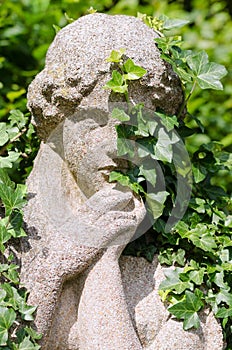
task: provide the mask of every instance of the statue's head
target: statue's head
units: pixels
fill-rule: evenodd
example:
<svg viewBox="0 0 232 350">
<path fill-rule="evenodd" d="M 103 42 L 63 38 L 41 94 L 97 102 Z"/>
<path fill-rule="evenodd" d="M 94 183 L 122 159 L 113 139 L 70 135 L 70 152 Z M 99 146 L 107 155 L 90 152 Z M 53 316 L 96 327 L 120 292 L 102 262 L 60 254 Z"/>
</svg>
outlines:
<svg viewBox="0 0 232 350">
<path fill-rule="evenodd" d="M 48 147 L 58 155 L 62 161 L 66 163 L 74 178 L 77 185 L 87 200 L 92 197 L 101 198 L 99 193 L 103 189 L 102 196 L 116 185 L 108 182 L 108 175 L 112 170 L 127 167 L 126 161 L 117 159 L 117 138 L 115 125 L 119 122 L 111 118 L 110 113 L 113 105 L 125 102 L 122 95 L 116 94 L 102 87 L 110 80 L 114 64 L 106 61 L 112 50 L 125 49 L 125 58 L 131 58 L 135 63 L 146 69 L 146 75 L 129 85 L 129 95 L 133 103 L 143 103 L 146 108 L 154 111 L 159 107 L 168 113 L 173 114 L 178 110 L 183 98 L 180 81 L 169 65 L 162 61 L 154 40 L 157 35 L 154 31 L 137 18 L 126 16 L 111 16 L 103 14 L 93 14 L 81 18 L 60 31 L 51 45 L 47 53 L 44 70 L 38 74 L 30 86 L 28 92 L 28 107 L 32 113 L 34 123 L 41 139 L 47 142 Z M 63 190 L 60 186 L 55 168 L 60 166 L 56 156 L 52 157 L 50 152 L 49 160 L 44 157 L 44 172 L 47 172 L 47 177 L 41 174 L 41 179 L 47 178 L 49 191 L 43 188 L 48 210 L 59 213 L 59 217 L 64 216 L 65 209 L 68 217 L 70 211 L 59 204 L 67 197 L 61 195 Z M 138 207 L 135 223 L 139 223 L 144 216 L 144 208 L 137 199 Z M 56 187 L 60 188 L 60 202 L 53 199 Z M 128 198 L 121 200 L 125 205 L 120 211 L 128 204 Z M 50 159 L 54 159 L 55 163 L 51 164 Z M 54 174 L 55 183 L 50 174 Z M 70 192 L 73 190 L 71 185 Z"/>
<path fill-rule="evenodd" d="M 88 110 L 93 109 L 98 112 L 99 118 L 103 118 L 109 111 L 109 103 L 113 101 L 121 101 L 122 97 L 102 88 L 111 77 L 111 71 L 116 68 L 111 63 L 106 61 L 112 50 L 126 49 L 125 56 L 131 58 L 134 62 L 147 70 L 147 74 L 141 79 L 130 84 L 129 93 L 132 100 L 136 103 L 144 102 L 145 107 L 151 109 L 162 108 L 168 113 L 173 114 L 177 111 L 182 101 L 183 96 L 179 80 L 169 65 L 162 61 L 154 40 L 158 35 L 138 18 L 120 15 L 112 16 L 104 14 L 93 14 L 82 17 L 59 31 L 49 49 L 47 53 L 44 70 L 38 74 L 30 86 L 28 92 L 28 107 L 32 113 L 33 119 L 41 138 L 46 140 L 51 132 L 61 122 L 80 110 Z"/>
</svg>

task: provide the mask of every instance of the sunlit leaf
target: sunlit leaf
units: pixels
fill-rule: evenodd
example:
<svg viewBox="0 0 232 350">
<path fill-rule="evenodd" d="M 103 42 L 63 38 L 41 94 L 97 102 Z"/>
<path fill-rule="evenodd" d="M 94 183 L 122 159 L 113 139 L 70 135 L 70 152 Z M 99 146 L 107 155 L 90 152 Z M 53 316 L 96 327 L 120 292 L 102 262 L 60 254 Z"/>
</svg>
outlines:
<svg viewBox="0 0 232 350">
<path fill-rule="evenodd" d="M 142 164 L 139 168 L 139 175 L 145 176 L 144 177 L 145 179 L 150 182 L 152 186 L 155 186 L 156 184 L 156 180 L 157 176 L 156 171 L 154 168 L 153 161 L 150 165 L 150 163 L 146 163 Z"/>
<path fill-rule="evenodd" d="M 0 146 L 2 146 L 9 140 L 9 136 L 7 132 L 7 130 L 6 123 L 1 122 L 0 125 Z"/>
<path fill-rule="evenodd" d="M 179 319 L 183 319 L 184 321 L 184 329 L 187 330 L 193 327 L 198 328 L 200 324 L 200 322 L 199 317 L 197 313 L 203 306 L 204 305 L 200 297 L 199 298 L 196 294 L 186 290 L 185 292 L 185 296 L 186 296 L 185 300 L 178 303 L 168 308 L 169 313 L 170 312 Z"/>
<path fill-rule="evenodd" d="M 163 281 L 161 283 L 159 287 L 160 290 L 165 290 L 169 289 L 170 290 L 174 290 L 179 294 L 180 294 L 187 289 L 193 289 L 193 283 L 189 281 L 182 281 L 180 278 L 180 273 L 183 272 L 183 268 L 175 268 L 174 270 L 168 269 L 164 271 L 164 272 L 166 279 Z"/>
<path fill-rule="evenodd" d="M 114 62 L 116 63 L 121 61 L 122 57 L 126 50 L 127 49 L 123 49 L 121 48 L 120 50 L 116 51 L 117 50 L 112 50 L 110 56 L 105 60 L 108 62 Z"/>
<path fill-rule="evenodd" d="M 12 168 L 14 162 L 16 162 L 20 156 L 20 154 L 16 152 L 12 151 L 9 151 L 8 154 L 8 156 L 0 156 L 0 168 Z"/>
<path fill-rule="evenodd" d="M 114 171 L 110 173 L 109 180 L 111 182 L 117 181 L 118 182 L 123 186 L 129 187 L 132 190 L 136 193 L 138 194 L 140 192 L 144 192 L 143 188 L 142 187 L 139 183 L 133 182 L 129 175 L 120 173 L 121 172 L 118 172 Z"/>
<path fill-rule="evenodd" d="M 221 65 L 213 62 L 209 62 L 208 59 L 208 55 L 203 51 L 200 52 L 194 55 L 187 57 L 187 62 L 192 71 L 195 75 L 196 80 L 201 88 L 204 89 L 212 89 L 221 90 L 224 88 L 223 87 L 220 81 L 227 73 L 227 71 L 224 66 Z"/>
<path fill-rule="evenodd" d="M 159 191 L 161 192 L 154 193 L 150 193 L 146 194 L 146 201 L 152 214 L 154 219 L 156 219 L 160 217 L 162 215 L 164 207 L 164 204 L 169 193 L 165 191 Z"/>
<path fill-rule="evenodd" d="M 159 19 L 163 20 L 163 29 L 166 30 L 171 30 L 171 29 L 183 27 L 185 25 L 189 23 L 189 21 L 188 20 L 180 19 L 171 19 L 163 15 L 159 17 L 161 18 Z"/>
<path fill-rule="evenodd" d="M 111 89 L 113 91 L 119 93 L 125 93 L 127 90 L 127 86 L 125 82 L 124 84 L 124 80 L 123 76 L 118 72 L 119 71 L 113 70 L 112 75 L 112 79 L 108 81 L 104 87 L 103 88 Z"/>
<path fill-rule="evenodd" d="M 13 324 L 16 318 L 16 314 L 13 309 L 0 306 L 0 346 L 6 345 L 6 343 L 8 339 L 8 331 Z"/>
<path fill-rule="evenodd" d="M 19 345 L 18 350 L 39 350 L 40 348 L 40 346 L 38 345 L 33 345 L 35 344 L 31 342 L 30 337 L 25 337 L 27 338 L 24 338 L 22 342 Z"/>
<path fill-rule="evenodd" d="M 10 215 L 13 210 L 16 209 L 22 209 L 25 204 L 26 204 L 26 200 L 24 199 L 25 193 L 25 188 L 27 188 L 23 185 L 17 185 L 16 189 L 14 191 L 12 188 L 0 183 L 0 197 L 5 207 L 6 215 L 6 216 Z"/>
<path fill-rule="evenodd" d="M 135 80 L 139 79 L 145 75 L 147 71 L 143 68 L 139 66 L 134 64 L 134 62 L 130 59 L 128 59 L 124 64 L 123 66 L 127 74 L 125 75 L 125 79 L 130 80 Z"/>
</svg>

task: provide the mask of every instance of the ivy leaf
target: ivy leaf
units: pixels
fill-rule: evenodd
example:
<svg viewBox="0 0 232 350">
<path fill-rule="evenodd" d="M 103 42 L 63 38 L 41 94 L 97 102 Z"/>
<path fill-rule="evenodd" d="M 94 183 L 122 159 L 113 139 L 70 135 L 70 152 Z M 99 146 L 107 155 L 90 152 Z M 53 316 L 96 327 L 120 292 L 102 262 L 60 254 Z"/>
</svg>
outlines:
<svg viewBox="0 0 232 350">
<path fill-rule="evenodd" d="M 220 288 L 220 292 L 216 295 L 216 300 L 218 305 L 222 302 L 228 303 L 227 304 L 227 305 L 232 307 L 232 295 L 228 289 L 226 289 L 226 290 L 222 288 L 221 290 Z"/>
<path fill-rule="evenodd" d="M 158 259 L 161 265 L 164 264 L 169 265 L 171 266 L 173 262 L 174 258 L 173 260 L 173 250 L 172 248 L 168 248 L 166 249 L 161 252 L 160 253 L 158 257 Z"/>
<path fill-rule="evenodd" d="M 139 136 L 148 137 L 149 135 L 149 127 L 148 122 L 144 117 L 141 111 L 140 110 L 137 114 L 137 126 L 138 130 L 134 133 Z"/>
<path fill-rule="evenodd" d="M 189 203 L 189 207 L 193 208 L 196 212 L 201 213 L 205 213 L 206 209 L 206 201 L 204 199 L 200 198 L 195 197 L 197 198 L 192 198 Z"/>
<path fill-rule="evenodd" d="M 88 14 L 93 14 L 97 12 L 97 10 L 91 6 L 87 11 Z M 72 22 L 76 20 L 72 19 L 71 18 Z M 66 16 L 66 13 L 65 14 Z"/>
<path fill-rule="evenodd" d="M 157 122 L 153 120 L 150 120 L 147 122 L 149 134 L 152 136 L 154 136 L 156 129 L 158 125 L 158 124 Z"/>
<path fill-rule="evenodd" d="M 118 50 L 120 51 L 112 50 L 110 56 L 105 60 L 108 62 L 112 62 L 117 63 L 121 61 L 122 57 L 126 50 L 126 49 L 121 48 L 121 49 Z"/>
<path fill-rule="evenodd" d="M 160 16 L 160 19 L 163 20 L 163 29 L 166 30 L 170 30 L 175 28 L 179 28 L 182 27 L 187 24 L 190 23 L 188 20 L 178 19 L 171 19 L 164 15 Z"/>
<path fill-rule="evenodd" d="M 33 339 L 40 339 L 42 338 L 42 334 L 38 334 L 33 328 L 29 327 L 25 327 L 25 330 L 28 335 Z"/>
<path fill-rule="evenodd" d="M 156 178 L 157 176 L 155 168 L 154 170 L 154 165 L 152 168 L 150 163 L 147 163 L 149 164 L 144 163 L 139 168 L 139 175 L 145 176 L 144 177 L 145 179 L 151 183 L 154 188 L 156 184 Z"/>
<path fill-rule="evenodd" d="M 174 260 L 175 261 L 179 264 L 179 265 L 184 266 L 185 262 L 185 250 L 180 248 L 181 249 L 178 249 L 176 253 L 175 252 L 173 256 Z"/>
<path fill-rule="evenodd" d="M 197 76 L 208 63 L 208 56 L 206 52 L 205 51 L 201 51 L 197 53 L 192 52 L 192 54 L 187 57 L 186 60 L 193 73 Z"/>
<path fill-rule="evenodd" d="M 15 125 L 15 123 L 18 127 L 20 129 L 24 127 L 26 125 L 28 118 L 24 116 L 24 115 L 20 110 L 16 109 L 12 110 L 10 112 L 9 120 L 11 121 L 11 125 Z"/>
<path fill-rule="evenodd" d="M 19 308 L 19 311 L 21 314 L 22 319 L 28 321 L 33 321 L 34 319 L 33 313 L 34 313 L 37 307 L 36 306 L 32 306 L 25 304 L 27 303 L 22 303 Z"/>
<path fill-rule="evenodd" d="M 174 70 L 178 75 L 182 81 L 184 83 L 188 82 L 191 83 L 192 81 L 192 75 L 186 72 L 185 68 L 178 66 L 174 66 L 173 64 L 173 68 Z"/>
<path fill-rule="evenodd" d="M 8 127 L 7 131 L 9 136 L 9 139 L 11 139 L 15 137 L 19 132 L 20 131 L 18 127 L 14 126 L 16 127 Z"/>
<path fill-rule="evenodd" d="M 0 220 L 0 251 L 3 253 L 5 250 L 4 244 L 12 237 L 10 232 L 7 230 L 6 225 L 9 219 L 9 217 L 5 218 Z"/>
<path fill-rule="evenodd" d="M 156 31 L 161 31 L 163 27 L 163 20 L 160 19 L 160 18 L 149 16 L 145 14 L 137 12 L 137 17 L 143 21 L 147 26 L 152 28 Z"/>
<path fill-rule="evenodd" d="M 198 53 L 187 57 L 187 62 L 189 66 L 194 74 L 197 82 L 199 85 L 201 89 L 211 89 L 222 90 L 223 88 L 222 83 L 221 85 L 220 79 L 224 77 L 227 73 L 227 71 L 223 65 L 217 64 L 213 62 L 209 62 L 207 53 L 203 51 L 202 51 Z"/>
<path fill-rule="evenodd" d="M 194 282 L 195 284 L 200 285 L 203 283 L 204 276 L 205 272 L 205 269 L 201 268 L 202 269 L 190 271 L 189 276 L 190 280 Z"/>
<path fill-rule="evenodd" d="M 183 327 L 186 331 L 187 330 L 193 327 L 198 328 L 200 324 L 200 321 L 197 313 L 203 306 L 204 305 L 202 301 L 201 302 L 201 297 L 189 291 L 185 291 L 185 296 L 186 296 L 185 300 L 182 301 L 168 308 L 168 311 L 178 318 L 179 319 L 184 319 Z"/>
<path fill-rule="evenodd" d="M 22 209 L 22 207 L 26 204 L 26 200 L 24 198 L 26 186 L 18 184 L 15 190 L 3 184 L 0 184 L 0 197 L 5 207 L 6 215 L 7 216 L 11 214 L 14 209 Z"/>
<path fill-rule="evenodd" d="M 13 181 L 11 181 L 11 180 L 5 169 L 0 169 L 0 183 L 5 184 L 7 186 L 12 188 L 13 190 L 15 187 L 15 185 Z"/>
<path fill-rule="evenodd" d="M 151 155 L 152 158 L 155 157 L 154 152 L 154 147 L 156 143 L 155 137 L 154 139 L 153 137 L 151 138 L 138 139 L 136 143 L 137 147 L 138 155 L 140 158 L 143 158 L 149 155 Z"/>
<path fill-rule="evenodd" d="M 212 280 L 217 286 L 225 290 L 228 290 L 229 288 L 228 284 L 224 282 L 224 271 L 223 271 L 216 273 Z"/>
<path fill-rule="evenodd" d="M 20 154 L 16 152 L 12 151 L 9 151 L 8 154 L 8 156 L 0 156 L 0 168 L 12 168 L 12 164 L 17 161 L 20 156 Z"/>
<path fill-rule="evenodd" d="M 0 290 L 0 301 L 3 301 L 5 298 L 7 294 L 5 290 L 1 289 Z M 3 265 L 2 263 L 1 265 Z"/>
<path fill-rule="evenodd" d="M 41 347 L 39 345 L 35 345 L 30 341 L 30 337 L 29 336 L 25 338 L 24 338 L 22 342 L 19 344 L 18 349 L 19 350 L 39 350 Z"/>
<path fill-rule="evenodd" d="M 207 64 L 197 77 L 197 81 L 201 89 L 208 89 L 223 90 L 223 86 L 221 82 L 219 80 L 223 78 L 227 73 L 227 71 L 224 66 L 217 64 L 212 62 L 212 63 Z"/>
<path fill-rule="evenodd" d="M 14 322 L 16 318 L 16 314 L 13 309 L 0 306 L 0 346 L 7 345 L 8 335 L 8 331 Z"/>
<path fill-rule="evenodd" d="M 162 57 L 163 58 L 171 64 L 173 64 L 173 60 L 170 58 L 169 54 L 173 46 L 179 46 L 182 40 L 181 41 L 181 36 L 171 36 L 169 37 L 164 37 L 156 38 L 154 39 L 157 44 L 159 49 L 163 52 Z"/>
<path fill-rule="evenodd" d="M 171 163 L 173 156 L 172 141 L 169 136 L 163 128 L 160 128 L 158 134 L 158 140 L 155 146 L 154 147 L 155 154 L 154 158 L 162 161 Z"/>
<path fill-rule="evenodd" d="M 160 290 L 172 290 L 176 292 L 178 294 L 180 294 L 187 289 L 193 289 L 193 283 L 192 283 L 189 281 L 182 281 L 180 278 L 180 273 L 184 272 L 183 271 L 183 268 L 175 268 L 174 270 L 168 269 L 164 271 L 164 272 L 166 279 L 163 281 L 161 283 L 159 287 Z"/>
<path fill-rule="evenodd" d="M 14 310 L 18 310 L 18 309 L 21 305 L 25 303 L 25 301 L 19 293 L 19 290 L 14 287 L 12 287 L 10 283 L 5 283 L 2 285 L 2 289 L 7 293 L 7 302 L 8 306 L 11 306 Z M 9 270 L 9 266 L 8 264 L 8 268 Z"/>
<path fill-rule="evenodd" d="M 219 200 L 223 197 L 227 197 L 228 195 L 224 190 L 224 189 L 218 186 L 213 186 L 206 184 L 208 185 L 204 186 L 204 190 L 207 194 L 208 198 L 212 199 L 213 200 Z"/>
<path fill-rule="evenodd" d="M 19 274 L 18 272 L 19 266 L 14 264 L 10 264 L 9 267 L 8 271 L 3 273 L 4 276 L 11 282 L 15 284 L 18 284 L 19 282 Z"/>
<path fill-rule="evenodd" d="M 180 266 L 184 266 L 185 262 L 185 251 L 182 249 L 181 248 L 176 251 L 178 252 L 173 252 L 173 248 L 169 248 L 165 249 L 160 253 L 158 257 L 160 264 L 173 265 L 176 261 Z"/>
<path fill-rule="evenodd" d="M 202 224 L 197 224 L 197 225 L 194 229 L 181 232 L 180 230 L 179 232 L 182 238 L 187 238 L 192 241 L 195 246 L 202 249 L 203 250 L 209 252 L 214 252 L 214 249 L 217 248 L 217 243 L 216 245 L 215 239 L 213 235 L 213 230 L 206 225 Z"/>
<path fill-rule="evenodd" d="M 114 108 L 111 115 L 112 117 L 113 118 L 123 122 L 124 121 L 128 121 L 130 120 L 130 116 L 124 112 L 124 110 L 118 108 Z"/>
<path fill-rule="evenodd" d="M 174 129 L 174 127 L 179 125 L 178 121 L 176 116 L 169 116 L 163 113 L 159 112 L 155 112 L 155 116 L 158 116 L 158 118 L 165 127 L 168 132 Z"/>
<path fill-rule="evenodd" d="M 0 125 L 0 146 L 2 146 L 9 140 L 9 136 L 8 136 L 6 123 L 1 122 Z"/>
<path fill-rule="evenodd" d="M 23 221 L 23 216 L 21 212 L 13 212 L 11 215 L 8 226 L 8 231 L 11 235 L 11 236 L 15 238 L 24 237 L 27 235 L 22 227 Z"/>
<path fill-rule="evenodd" d="M 131 180 L 130 176 L 126 174 L 121 173 L 116 171 L 112 171 L 110 174 L 109 178 L 109 182 L 113 182 L 116 181 L 120 183 L 123 186 L 129 187 L 131 190 L 138 194 L 140 192 L 144 193 L 143 187 L 137 183 Z"/>
<path fill-rule="evenodd" d="M 125 83 L 123 86 L 124 81 L 123 77 L 118 71 L 114 70 L 113 69 L 112 75 L 112 79 L 108 81 L 104 87 L 102 88 L 108 88 L 115 92 L 121 93 L 125 93 L 127 90 L 127 86 Z"/>
<path fill-rule="evenodd" d="M 206 178 L 207 174 L 207 170 L 203 167 L 198 164 L 194 164 L 193 166 L 192 164 L 192 170 L 195 182 L 198 183 L 202 181 Z"/>
<path fill-rule="evenodd" d="M 128 156 L 132 158 L 134 155 L 134 143 L 129 139 L 130 135 L 129 134 L 130 130 L 128 131 L 125 127 L 125 125 L 118 125 L 116 126 L 117 134 L 117 150 L 118 156 L 122 156 L 128 154 Z"/>
<path fill-rule="evenodd" d="M 162 215 L 164 207 L 164 202 L 165 202 L 167 197 L 169 194 L 169 193 L 165 191 L 161 191 L 157 193 L 150 193 L 146 194 L 146 200 L 148 204 L 150 210 L 152 214 L 154 219 L 156 219 L 160 217 Z"/>
<path fill-rule="evenodd" d="M 139 79 L 144 76 L 147 72 L 145 69 L 139 66 L 134 64 L 134 62 L 130 59 L 129 59 L 124 63 L 123 67 L 125 71 L 127 74 L 124 75 L 125 79 L 130 80 L 135 80 Z"/>
<path fill-rule="evenodd" d="M 223 307 L 219 308 L 219 309 L 215 315 L 217 318 L 221 318 L 232 317 L 232 305 L 228 308 Z"/>
</svg>

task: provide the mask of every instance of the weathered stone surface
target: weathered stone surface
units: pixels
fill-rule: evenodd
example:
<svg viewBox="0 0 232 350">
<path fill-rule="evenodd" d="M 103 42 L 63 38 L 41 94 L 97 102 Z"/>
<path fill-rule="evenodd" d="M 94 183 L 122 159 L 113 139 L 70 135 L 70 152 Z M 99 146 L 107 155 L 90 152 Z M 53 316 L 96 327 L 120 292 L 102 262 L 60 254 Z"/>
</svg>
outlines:
<svg viewBox="0 0 232 350">
<path fill-rule="evenodd" d="M 115 124 L 109 116 L 111 101 L 117 101 L 121 98 L 101 88 L 110 77 L 112 66 L 104 60 L 113 49 L 126 48 L 126 55 L 148 70 L 141 80 L 133 83 L 130 89 L 130 95 L 134 102 L 144 102 L 147 108 L 161 108 L 171 113 L 177 111 L 182 100 L 182 93 L 178 78 L 161 59 L 153 39 L 157 35 L 136 18 L 124 16 L 109 16 L 101 14 L 93 14 L 82 18 L 60 31 L 49 49 L 44 70 L 37 76 L 29 88 L 28 103 L 40 136 L 49 142 L 42 144 L 34 164 L 34 168 L 28 180 L 29 202 L 25 212 L 25 219 L 29 235 L 23 246 L 22 259 L 22 281 L 30 291 L 29 302 L 38 306 L 35 324 L 39 332 L 43 332 L 42 350 L 102 350 L 179 349 L 198 349 L 222 350 L 220 328 L 213 317 L 203 315 L 200 331 L 184 333 L 180 322 L 168 318 L 167 311 L 159 299 L 157 289 L 162 276 L 162 272 L 155 259 L 153 264 L 149 264 L 142 259 L 125 257 L 119 259 L 124 246 L 130 240 L 145 214 L 143 202 L 129 191 L 108 182 L 109 172 L 119 165 L 115 159 L 116 151 L 116 141 Z M 214 342 L 210 343 L 208 335 L 209 329 Z M 218 341 L 212 335 L 218 334 Z"/>
<path fill-rule="evenodd" d="M 108 107 L 110 91 L 101 89 L 110 78 L 112 65 L 105 61 L 112 50 L 126 49 L 125 55 L 133 59 L 135 63 L 147 69 L 147 74 L 140 80 L 132 84 L 130 94 L 134 102 L 143 102 L 147 108 L 155 108 L 159 107 L 170 113 L 175 113 L 179 106 L 183 97 L 178 78 L 166 63 L 162 61 L 154 40 L 157 34 L 137 18 L 122 15 L 112 16 L 101 14 L 92 14 L 81 18 L 61 30 L 48 50 L 45 67 L 30 86 L 28 95 L 29 103 L 39 134 L 45 139 L 59 122 L 73 114 L 77 106 L 88 109 L 93 108 L 108 111 Z M 114 101 L 118 96 L 111 96 Z"/>
<path fill-rule="evenodd" d="M 200 328 L 196 330 L 184 331 L 182 322 L 179 322 L 169 315 L 158 294 L 158 286 L 164 278 L 163 269 L 158 263 L 156 255 L 152 264 L 141 258 L 122 256 L 120 260 L 121 277 L 118 268 L 117 260 L 111 258 L 113 253 L 112 249 L 93 267 L 94 280 L 91 286 L 91 268 L 79 275 L 78 279 L 71 279 L 64 284 L 57 306 L 57 311 L 54 316 L 48 345 L 48 349 L 65 350 L 92 349 L 94 343 L 94 349 L 117 349 L 120 343 L 120 349 L 175 350 L 223 350 L 223 342 L 221 328 L 218 322 L 208 310 L 204 310 L 200 315 L 201 323 Z M 122 310 L 125 306 L 125 301 L 134 327 L 139 339 L 139 345 L 128 339 L 133 330 L 125 335 L 126 325 L 128 320 Z M 120 296 L 117 301 L 121 303 L 117 306 L 117 313 L 121 309 L 122 321 L 117 325 L 118 316 L 112 308 L 112 301 L 118 293 L 121 289 Z M 84 330 L 79 328 L 79 323 L 84 318 Z M 101 324 L 100 329 L 97 318 L 100 314 Z M 84 302 L 84 311 L 80 310 Z M 104 335 L 103 342 L 99 334 Z M 113 325 L 109 324 L 111 316 Z M 96 282 L 96 269 L 98 278 Z M 104 292 L 103 296 L 99 291 Z"/>
<path fill-rule="evenodd" d="M 183 331 L 183 323 L 178 321 L 173 317 L 171 317 L 165 306 L 162 302 L 158 294 L 158 289 L 160 284 L 164 279 L 164 273 L 165 268 L 160 266 L 158 262 L 157 256 L 155 256 L 152 264 L 148 263 L 145 259 L 132 257 L 123 256 L 119 259 L 122 273 L 122 278 L 126 299 L 130 314 L 136 329 L 143 348 L 149 350 L 186 350 L 214 350 L 223 349 L 223 339 L 220 324 L 207 309 L 203 311 L 200 316 L 201 324 L 198 330 Z"/>
<path fill-rule="evenodd" d="M 70 308 L 68 315 L 69 321 L 60 329 L 67 329 L 72 321 L 77 319 L 76 309 L 78 306 L 78 327 L 84 327 L 89 320 L 85 318 L 87 306 L 84 295 L 87 294 L 88 305 L 91 310 L 96 301 L 97 292 L 99 292 L 99 307 L 115 308 L 114 318 L 112 322 L 117 320 L 117 310 L 121 309 L 121 321 L 128 317 L 128 335 L 135 331 L 130 324 L 130 318 L 124 303 L 124 309 L 122 305 L 123 297 L 122 286 L 118 283 L 120 279 L 118 260 L 124 245 L 116 246 L 115 250 L 110 255 L 111 248 L 103 248 L 122 241 L 120 240 L 121 235 L 126 236 L 126 242 L 132 237 L 138 224 L 142 221 L 145 211 L 143 203 L 133 196 L 131 192 L 123 192 L 115 188 L 115 184 L 110 185 L 107 183 L 88 200 L 77 186 L 73 178 L 62 167 L 63 160 L 59 157 L 54 161 L 57 155 L 48 145 L 42 145 L 34 165 L 33 171 L 28 181 L 28 188 L 30 199 L 28 205 L 25 209 L 25 219 L 30 238 L 24 243 L 24 251 L 22 255 L 21 280 L 30 291 L 29 304 L 38 305 L 36 324 L 38 331 L 43 333 L 42 349 L 65 349 L 63 344 L 68 334 L 62 334 L 62 341 L 58 340 L 56 334 L 52 344 L 49 335 L 52 323 L 55 316 L 62 288 L 71 279 L 76 279 L 78 284 L 75 292 L 76 300 L 72 301 L 61 298 L 61 303 Z M 61 191 L 54 192 L 54 184 L 60 176 L 59 172 L 62 172 L 64 183 L 64 194 L 60 199 L 59 195 Z M 74 211 L 69 222 L 69 212 L 66 219 L 65 207 L 62 206 L 61 199 L 70 204 L 75 199 Z M 106 303 L 107 294 L 103 288 L 115 285 L 114 292 L 114 299 Z M 73 349 L 83 349 L 93 348 L 93 343 L 86 343 Z M 84 298 L 83 316 L 81 317 L 81 303 L 77 301 Z M 83 278 L 85 282 L 84 293 L 82 291 Z M 97 325 L 89 323 L 90 330 Z M 102 340 L 101 347 L 105 344 L 103 333 Z M 100 323 L 99 314 L 95 323 Z M 89 280 L 89 285 L 86 292 L 86 285 Z M 89 314 L 91 321 L 95 318 Z M 96 329 L 98 335 L 101 327 Z M 84 196 L 85 202 L 81 203 Z M 104 277 L 99 271 L 104 272 Z M 87 241 L 85 245 L 80 243 Z M 69 348 L 66 341 L 66 349 Z M 53 210 L 58 212 L 52 214 Z M 88 334 L 86 329 L 84 335 Z M 137 337 L 133 338 L 138 342 Z M 84 239 L 81 234 L 85 234 Z M 90 271 L 86 274 L 89 267 Z M 72 197 L 68 194 L 72 193 Z M 78 332 L 74 335 L 78 336 Z"/>
</svg>

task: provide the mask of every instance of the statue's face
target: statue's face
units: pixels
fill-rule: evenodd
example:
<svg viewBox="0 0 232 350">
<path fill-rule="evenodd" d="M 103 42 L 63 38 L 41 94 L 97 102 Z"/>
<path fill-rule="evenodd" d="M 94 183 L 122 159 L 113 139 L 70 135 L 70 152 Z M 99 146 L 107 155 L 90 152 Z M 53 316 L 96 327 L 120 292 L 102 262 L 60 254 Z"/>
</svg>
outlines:
<svg viewBox="0 0 232 350">
<path fill-rule="evenodd" d="M 108 182 L 109 175 L 111 171 L 119 167 L 117 156 L 117 136 L 115 126 L 118 122 L 112 119 L 110 119 L 100 124 L 90 114 L 90 118 L 81 121 L 69 120 L 68 119 L 64 126 L 64 146 L 65 158 L 71 171 L 75 178 L 79 187 L 86 197 L 89 198 L 105 186 L 114 186 Z M 120 167 L 124 166 L 125 161 L 121 161 Z"/>
</svg>

